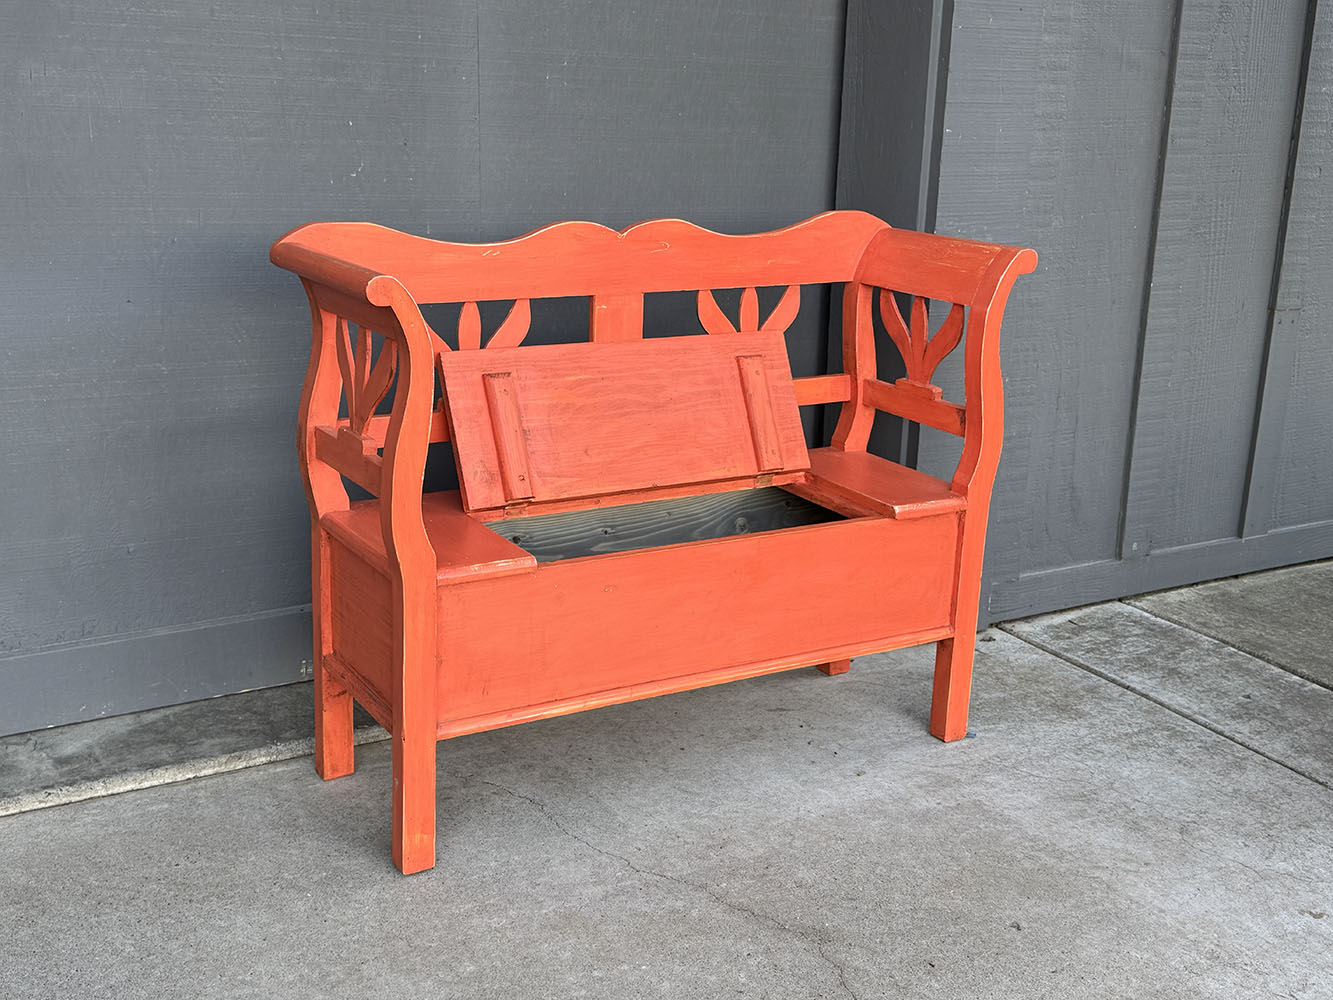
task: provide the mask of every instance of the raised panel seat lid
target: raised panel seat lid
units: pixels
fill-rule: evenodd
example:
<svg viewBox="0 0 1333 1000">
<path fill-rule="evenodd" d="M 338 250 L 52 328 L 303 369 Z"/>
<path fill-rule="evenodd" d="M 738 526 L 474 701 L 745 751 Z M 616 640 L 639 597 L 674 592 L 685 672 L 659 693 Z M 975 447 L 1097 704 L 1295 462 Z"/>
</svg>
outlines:
<svg viewBox="0 0 1333 1000">
<path fill-rule="evenodd" d="M 598 497 L 663 487 L 734 481 L 741 488 L 769 475 L 807 470 L 809 463 L 782 334 L 757 332 L 709 336 L 686 336 L 618 343 L 586 343 L 443 352 L 439 364 L 464 506 L 470 511 L 494 510 L 528 503 Z"/>
</svg>

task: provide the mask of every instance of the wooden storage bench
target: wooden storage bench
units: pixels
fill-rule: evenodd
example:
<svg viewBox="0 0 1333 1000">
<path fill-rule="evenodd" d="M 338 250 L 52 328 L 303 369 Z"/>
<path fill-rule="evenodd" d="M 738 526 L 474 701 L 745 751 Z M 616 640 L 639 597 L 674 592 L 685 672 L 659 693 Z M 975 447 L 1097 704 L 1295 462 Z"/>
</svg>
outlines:
<svg viewBox="0 0 1333 1000">
<path fill-rule="evenodd" d="M 301 276 L 313 312 L 313 350 L 300 405 L 299 457 L 312 515 L 317 769 L 326 780 L 351 772 L 353 698 L 393 734 L 393 861 L 406 873 L 434 865 L 436 741 L 456 735 L 796 667 L 843 672 L 852 656 L 930 641 L 938 645 L 929 731 L 945 741 L 965 735 L 987 507 L 1003 433 L 998 337 L 1004 301 L 1016 277 L 1036 266 L 1033 251 L 897 230 L 864 213 L 838 211 L 769 233 L 727 237 L 678 221 L 653 221 L 619 232 L 581 221 L 559 224 L 508 242 L 474 245 L 431 241 L 364 223 L 317 223 L 292 231 L 272 247 L 272 262 Z M 801 285 L 840 284 L 843 373 L 793 380 L 783 339 L 799 308 Z M 963 437 L 962 459 L 950 483 L 865 452 L 875 412 L 889 413 Z M 586 295 L 591 300 L 587 343 L 521 346 L 530 325 L 530 299 Z M 643 338 L 644 294 L 685 290 L 696 293 L 702 335 Z M 428 445 L 451 441 L 461 489 L 422 493 Z M 798 407 L 841 403 L 830 447 L 807 450 Z M 964 341 L 965 400 L 949 403 L 931 382 L 936 366 Z M 877 378 L 874 314 L 903 358 L 907 375 L 891 383 Z M 459 303 L 451 347 L 427 324 L 418 303 Z M 506 318 L 484 337 L 479 301 L 512 303 Z M 741 289 L 737 311 L 720 308 L 714 289 Z M 757 288 L 783 289 L 762 317 Z M 351 502 L 344 481 L 357 484 L 373 498 Z"/>
</svg>

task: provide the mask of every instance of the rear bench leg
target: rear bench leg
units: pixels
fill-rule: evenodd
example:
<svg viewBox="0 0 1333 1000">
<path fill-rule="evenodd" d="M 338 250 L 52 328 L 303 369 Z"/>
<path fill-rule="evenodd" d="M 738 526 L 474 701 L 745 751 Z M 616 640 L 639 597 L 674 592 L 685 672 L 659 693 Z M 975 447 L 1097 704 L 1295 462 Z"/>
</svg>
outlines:
<svg viewBox="0 0 1333 1000">
<path fill-rule="evenodd" d="M 830 676 L 847 673 L 850 669 L 850 659 L 841 659 L 818 665 L 818 669 L 825 674 Z"/>
<path fill-rule="evenodd" d="M 353 700 L 349 692 L 330 675 L 323 663 L 316 664 L 314 683 L 315 718 L 315 763 L 317 772 L 323 779 L 330 780 L 352 773 L 354 765 L 353 728 Z"/>
<path fill-rule="evenodd" d="M 353 700 L 347 689 L 331 675 L 326 666 L 325 657 L 332 649 L 330 596 L 331 592 L 331 563 L 327 535 L 316 525 L 312 535 L 313 648 L 314 664 L 315 763 L 318 774 L 327 781 L 352 773 L 354 767 L 353 728 Z"/>
</svg>

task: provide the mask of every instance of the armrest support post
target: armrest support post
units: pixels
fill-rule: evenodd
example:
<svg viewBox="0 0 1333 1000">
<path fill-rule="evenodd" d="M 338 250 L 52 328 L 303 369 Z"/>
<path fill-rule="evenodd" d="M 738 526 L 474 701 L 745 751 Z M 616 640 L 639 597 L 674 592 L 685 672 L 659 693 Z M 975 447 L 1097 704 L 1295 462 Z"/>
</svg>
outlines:
<svg viewBox="0 0 1333 1000">
<path fill-rule="evenodd" d="M 847 451 L 864 451 L 872 428 L 875 410 L 866 397 L 866 384 L 876 378 L 876 355 L 871 307 L 873 288 L 858 281 L 851 281 L 844 285 L 842 309 L 842 352 L 844 373 L 850 377 L 850 398 L 843 406 L 831 442 L 835 449 Z"/>
</svg>

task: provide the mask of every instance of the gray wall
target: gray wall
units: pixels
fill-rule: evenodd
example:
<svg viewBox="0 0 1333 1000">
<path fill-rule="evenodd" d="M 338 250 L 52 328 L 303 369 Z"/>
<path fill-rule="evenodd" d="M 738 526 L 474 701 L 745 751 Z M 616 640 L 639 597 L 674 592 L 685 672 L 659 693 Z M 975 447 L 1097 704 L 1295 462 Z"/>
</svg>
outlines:
<svg viewBox="0 0 1333 1000">
<path fill-rule="evenodd" d="M 309 666 L 307 521 L 294 454 L 295 407 L 308 347 L 309 316 L 297 281 L 267 264 L 267 245 L 285 230 L 313 219 L 366 219 L 424 234 L 466 239 L 510 236 L 561 218 L 588 218 L 618 227 L 651 216 L 681 216 L 721 230 L 744 231 L 786 224 L 827 208 L 832 199 L 843 42 L 842 0 L 663 4 L 492 2 L 283 3 L 170 0 L 149 4 L 82 1 L 25 5 L 7 15 L 0 37 L 0 350 L 0 524 L 0 734 L 298 679 Z M 797 367 L 818 369 L 826 347 L 816 331 L 795 348 Z"/>
<path fill-rule="evenodd" d="M 845 0 L 643 4 L 548 2 L 229 3 L 166 0 L 154 5 L 82 1 L 23 7 L 0 34 L 0 347 L 0 524 L 0 734 L 299 679 L 309 667 L 307 522 L 293 451 L 295 405 L 307 349 L 307 311 L 295 279 L 267 264 L 267 245 L 286 229 L 313 219 L 367 219 L 425 234 L 466 239 L 506 237 L 563 217 L 623 225 L 652 216 L 681 216 L 725 232 L 777 227 L 836 204 L 870 209 L 899 225 L 1037 247 L 1042 267 L 1017 285 L 1006 326 L 1007 435 L 993 507 L 982 618 L 995 620 L 1333 553 L 1333 11 L 1305 0 L 1039 0 Z M 946 474 L 957 459 L 957 440 L 883 420 L 872 441 L 880 451 Z M 809 295 L 789 345 L 798 374 L 821 371 L 827 356 L 827 299 Z M 682 312 L 650 301 L 646 322 L 664 333 Z M 572 302 L 549 313 L 554 328 L 580 316 Z M 939 377 L 956 394 L 961 375 L 952 357 Z"/>
<path fill-rule="evenodd" d="M 879 173 L 900 188 L 916 185 L 916 162 L 938 142 L 937 231 L 1036 247 L 1041 255 L 1039 271 L 1020 280 L 1010 301 L 1005 335 L 1006 441 L 992 508 L 983 617 L 992 621 L 1333 554 L 1333 9 L 1304 0 L 1056 0 L 1019 4 L 1003 0 L 924 0 L 896 31 L 913 33 L 924 47 L 927 8 L 951 22 L 943 113 L 937 135 L 920 139 L 912 157 L 890 150 Z M 921 438 L 920 464 L 937 475 L 953 468 L 957 443 L 927 430 Z M 867 208 L 880 196 L 866 183 L 853 183 L 840 163 L 839 204 Z M 888 127 L 885 110 L 867 104 L 858 113 L 870 131 Z M 954 390 L 961 380 L 956 364 L 940 376 Z M 887 37 L 861 40 L 866 47 L 895 43 Z M 849 15 L 849 31 L 868 22 Z"/>
</svg>

